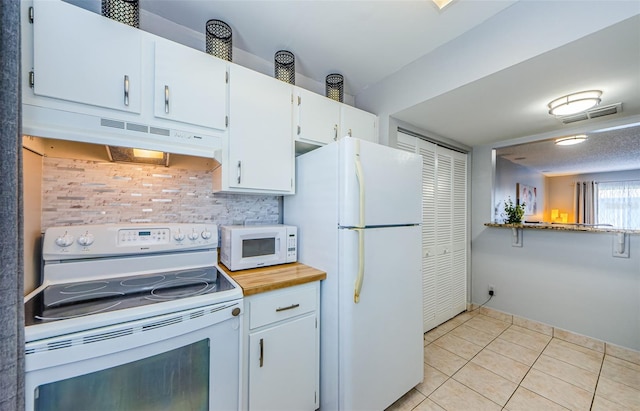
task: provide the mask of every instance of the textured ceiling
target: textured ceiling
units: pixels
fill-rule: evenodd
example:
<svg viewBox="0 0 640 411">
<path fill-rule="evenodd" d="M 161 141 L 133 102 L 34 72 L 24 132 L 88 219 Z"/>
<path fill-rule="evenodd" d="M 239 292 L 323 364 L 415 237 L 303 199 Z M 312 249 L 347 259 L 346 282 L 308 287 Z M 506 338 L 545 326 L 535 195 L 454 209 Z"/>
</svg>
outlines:
<svg viewBox="0 0 640 411">
<path fill-rule="evenodd" d="M 517 164 L 536 170 L 549 177 L 563 175 L 581 174 L 640 169 L 640 125 L 603 132 L 588 133 L 588 138 L 584 143 L 568 146 L 559 146 L 554 143 L 555 139 L 539 141 L 501 148 L 496 151 L 497 155 Z"/>
</svg>

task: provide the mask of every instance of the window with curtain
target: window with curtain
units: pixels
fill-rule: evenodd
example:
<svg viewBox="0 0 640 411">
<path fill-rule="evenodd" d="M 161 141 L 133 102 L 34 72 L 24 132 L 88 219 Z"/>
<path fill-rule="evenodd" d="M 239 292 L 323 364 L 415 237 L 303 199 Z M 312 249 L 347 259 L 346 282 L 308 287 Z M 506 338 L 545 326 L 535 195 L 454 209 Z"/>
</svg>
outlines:
<svg viewBox="0 0 640 411">
<path fill-rule="evenodd" d="M 609 182 L 602 182 L 598 183 L 597 198 L 597 220 L 599 224 L 610 224 L 617 228 L 632 229 L 640 229 L 640 180 L 635 181 Z"/>
</svg>

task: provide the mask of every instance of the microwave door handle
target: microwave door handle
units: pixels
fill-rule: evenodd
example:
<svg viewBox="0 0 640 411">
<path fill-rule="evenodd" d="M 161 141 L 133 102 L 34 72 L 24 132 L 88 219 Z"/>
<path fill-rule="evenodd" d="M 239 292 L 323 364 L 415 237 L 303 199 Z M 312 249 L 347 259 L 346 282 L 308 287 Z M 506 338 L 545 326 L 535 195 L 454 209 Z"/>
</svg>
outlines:
<svg viewBox="0 0 640 411">
<path fill-rule="evenodd" d="M 282 249 L 280 247 L 281 245 L 280 241 L 281 241 L 280 237 L 278 236 L 276 239 L 276 250 L 279 250 L 276 252 L 280 252 L 278 251 Z"/>
</svg>

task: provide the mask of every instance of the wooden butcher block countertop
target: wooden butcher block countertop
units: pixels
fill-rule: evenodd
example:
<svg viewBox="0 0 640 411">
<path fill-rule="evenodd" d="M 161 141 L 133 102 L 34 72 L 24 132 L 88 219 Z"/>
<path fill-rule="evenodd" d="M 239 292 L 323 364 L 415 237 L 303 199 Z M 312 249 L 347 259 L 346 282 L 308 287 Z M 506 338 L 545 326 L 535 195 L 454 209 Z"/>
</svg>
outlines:
<svg viewBox="0 0 640 411">
<path fill-rule="evenodd" d="M 236 271 L 231 271 L 220 262 L 219 266 L 242 287 L 244 296 L 248 296 L 256 294 L 325 279 L 327 274 L 322 271 L 306 265 L 297 262 L 287 264 Z"/>
</svg>

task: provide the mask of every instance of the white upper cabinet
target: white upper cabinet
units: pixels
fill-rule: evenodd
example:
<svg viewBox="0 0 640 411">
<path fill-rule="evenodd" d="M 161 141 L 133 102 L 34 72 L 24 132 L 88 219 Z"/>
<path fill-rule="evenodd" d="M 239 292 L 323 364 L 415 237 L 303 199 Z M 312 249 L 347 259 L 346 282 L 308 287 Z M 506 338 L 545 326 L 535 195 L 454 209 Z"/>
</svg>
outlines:
<svg viewBox="0 0 640 411">
<path fill-rule="evenodd" d="M 222 130 L 226 129 L 227 103 L 227 66 L 226 62 L 205 53 L 168 41 L 157 39 L 155 45 L 154 112 L 156 117 Z"/>
<path fill-rule="evenodd" d="M 294 107 L 294 134 L 296 141 L 314 144 L 327 144 L 338 139 L 340 111 L 341 104 L 336 101 L 295 86 Z"/>
<path fill-rule="evenodd" d="M 237 65 L 230 64 L 229 107 L 230 112 L 228 144 L 223 149 L 223 167 L 220 184 L 215 189 L 219 191 L 294 194 L 294 159 L 292 131 L 292 85 L 283 82 Z"/>
<path fill-rule="evenodd" d="M 341 107 L 340 120 L 340 133 L 339 137 L 349 136 L 373 142 L 378 144 L 377 116 L 375 115 L 342 103 Z"/>
<path fill-rule="evenodd" d="M 37 95 L 56 98 L 90 105 L 137 113 L 141 112 L 141 34 L 139 30 L 111 20 L 64 2 L 40 0 L 34 0 L 34 59 L 33 63 L 34 79 L 33 91 Z"/>
</svg>

